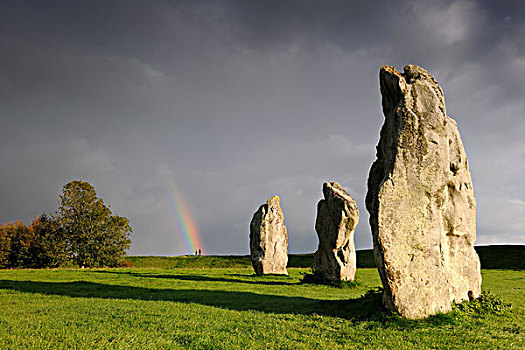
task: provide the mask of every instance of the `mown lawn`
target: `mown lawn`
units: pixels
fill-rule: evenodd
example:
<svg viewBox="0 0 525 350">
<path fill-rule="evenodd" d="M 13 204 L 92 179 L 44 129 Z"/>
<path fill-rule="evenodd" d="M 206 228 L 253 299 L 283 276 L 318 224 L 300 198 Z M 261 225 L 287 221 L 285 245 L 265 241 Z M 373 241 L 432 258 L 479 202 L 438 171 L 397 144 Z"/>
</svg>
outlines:
<svg viewBox="0 0 525 350">
<path fill-rule="evenodd" d="M 205 349 L 294 349 L 309 348 L 332 349 L 385 349 L 459 348 L 472 349 L 525 349 L 525 270 L 483 270 L 483 290 L 489 290 L 503 300 L 512 303 L 512 309 L 502 314 L 470 315 L 458 312 L 421 321 L 406 321 L 381 311 L 377 293 L 361 298 L 366 292 L 381 285 L 376 269 L 358 269 L 357 276 L 360 285 L 352 289 L 300 284 L 299 279 L 310 269 L 289 269 L 290 276 L 253 276 L 252 268 L 150 269 L 131 269 L 39 270 L 0 270 L 0 349 L 175 349 L 182 348 Z"/>
</svg>

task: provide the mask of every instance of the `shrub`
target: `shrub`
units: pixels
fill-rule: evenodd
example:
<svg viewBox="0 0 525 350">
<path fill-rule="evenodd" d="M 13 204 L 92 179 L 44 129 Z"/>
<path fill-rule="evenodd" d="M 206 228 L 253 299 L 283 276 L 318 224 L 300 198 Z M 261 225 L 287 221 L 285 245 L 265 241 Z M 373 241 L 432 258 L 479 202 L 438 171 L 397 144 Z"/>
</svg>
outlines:
<svg viewBox="0 0 525 350">
<path fill-rule="evenodd" d="M 489 292 L 482 292 L 480 297 L 475 299 L 471 301 L 465 301 L 461 303 L 454 305 L 454 311 L 460 316 L 467 316 L 471 317 L 478 318 L 491 314 L 500 315 L 505 313 L 511 309 L 512 305 L 509 303 L 502 300 Z"/>
</svg>

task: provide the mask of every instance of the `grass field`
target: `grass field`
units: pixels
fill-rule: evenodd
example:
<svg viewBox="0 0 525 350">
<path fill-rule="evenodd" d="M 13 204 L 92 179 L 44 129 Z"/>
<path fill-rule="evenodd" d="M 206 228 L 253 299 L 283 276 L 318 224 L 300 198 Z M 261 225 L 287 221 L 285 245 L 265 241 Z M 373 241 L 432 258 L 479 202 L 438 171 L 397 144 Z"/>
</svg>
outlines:
<svg viewBox="0 0 525 350">
<path fill-rule="evenodd" d="M 483 270 L 483 290 L 489 290 L 503 300 L 512 303 L 512 309 L 501 314 L 479 314 L 459 311 L 421 321 L 407 321 L 381 310 L 378 294 L 362 295 L 380 286 L 377 269 L 362 268 L 357 271 L 358 288 L 342 289 L 328 286 L 299 284 L 299 280 L 309 269 L 291 268 L 288 276 L 253 276 L 252 268 L 150 268 L 116 269 L 0 270 L 0 349 L 176 349 L 180 348 L 203 349 L 300 349 L 305 348 L 336 349 L 422 349 L 426 348 L 447 349 L 454 348 L 477 349 L 525 349 L 525 270 Z"/>
</svg>

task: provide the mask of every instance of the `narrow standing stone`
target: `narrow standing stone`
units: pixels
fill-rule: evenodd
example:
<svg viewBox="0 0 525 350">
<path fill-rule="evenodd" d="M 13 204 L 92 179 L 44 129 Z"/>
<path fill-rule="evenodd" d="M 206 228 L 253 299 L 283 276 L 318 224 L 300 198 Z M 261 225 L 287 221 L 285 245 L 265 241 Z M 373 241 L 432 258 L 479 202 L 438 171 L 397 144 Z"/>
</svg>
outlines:
<svg viewBox="0 0 525 350">
<path fill-rule="evenodd" d="M 356 255 L 354 243 L 354 230 L 358 223 L 359 215 L 358 209 L 355 201 L 337 182 L 323 183 L 323 190 L 324 198 L 318 203 L 317 216 L 315 227 L 319 240 L 318 250 L 315 254 L 315 262 L 314 273 L 327 280 L 336 281 L 353 281 L 356 270 Z"/>
<path fill-rule="evenodd" d="M 284 222 L 284 216 L 280 206 L 280 200 L 278 196 L 274 196 L 261 206 L 254 215 L 250 224 L 250 248 L 252 264 L 257 275 L 268 274 L 287 274 L 286 266 L 288 261 L 287 250 L 287 231 Z"/>
</svg>

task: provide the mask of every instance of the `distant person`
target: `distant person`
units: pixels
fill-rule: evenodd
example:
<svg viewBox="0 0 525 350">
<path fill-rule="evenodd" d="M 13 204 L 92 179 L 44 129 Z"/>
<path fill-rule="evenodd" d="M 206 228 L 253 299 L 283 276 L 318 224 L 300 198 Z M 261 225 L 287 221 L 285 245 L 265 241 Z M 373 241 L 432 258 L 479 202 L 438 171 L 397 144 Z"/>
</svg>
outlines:
<svg viewBox="0 0 525 350">
<path fill-rule="evenodd" d="M 201 253 L 201 249 L 198 250 L 198 254 L 200 257 Z"/>
<path fill-rule="evenodd" d="M 195 254 L 196 255 L 198 255 L 198 251 L 196 249 Z"/>
</svg>

